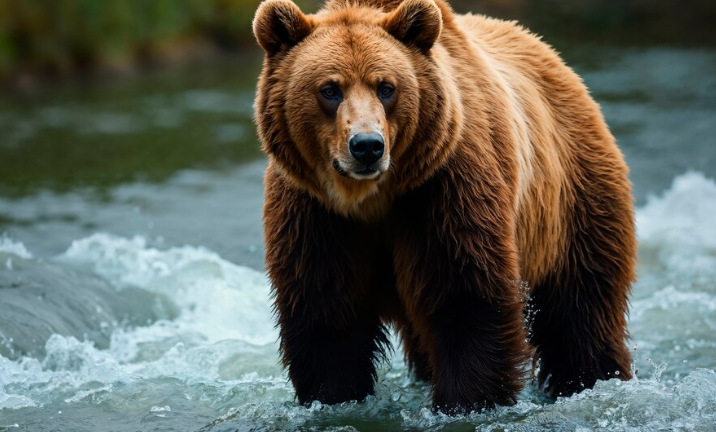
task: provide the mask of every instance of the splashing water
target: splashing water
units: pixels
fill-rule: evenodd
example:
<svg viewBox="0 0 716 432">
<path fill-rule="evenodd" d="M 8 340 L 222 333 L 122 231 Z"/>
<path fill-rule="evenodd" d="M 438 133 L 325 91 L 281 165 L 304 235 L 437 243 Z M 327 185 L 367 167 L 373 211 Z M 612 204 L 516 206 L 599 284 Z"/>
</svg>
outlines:
<svg viewBox="0 0 716 432">
<path fill-rule="evenodd" d="M 34 258 L 22 243 L 0 237 L 0 295 L 11 291 L 13 286 L 38 280 L 47 282 L 32 305 L 43 326 L 55 326 L 45 340 L 24 340 L 30 336 L 9 326 L 7 315 L 0 315 L 0 430 L 90 430 L 94 431 L 173 430 L 233 431 L 238 430 L 482 430 L 486 431 L 589 430 L 632 431 L 641 430 L 712 430 L 716 420 L 716 229 L 716 183 L 695 172 L 679 176 L 663 195 L 650 198 L 637 214 L 640 249 L 639 280 L 634 289 L 630 320 L 637 378 L 629 382 L 614 380 L 598 383 L 595 388 L 572 397 L 550 401 L 531 385 L 522 392 L 516 405 L 458 418 L 431 413 L 428 385 L 410 381 L 399 348 L 380 369 L 375 395 L 362 402 L 329 407 L 316 403 L 307 408 L 295 404 L 292 388 L 279 364 L 268 282 L 264 274 L 230 263 L 208 249 L 188 246 L 161 250 L 150 247 L 144 237 L 122 238 L 100 233 L 74 242 L 65 253 L 49 261 Z M 53 314 L 89 316 L 76 322 L 52 321 Z M 77 298 L 90 296 L 91 304 L 85 305 Z"/>
</svg>

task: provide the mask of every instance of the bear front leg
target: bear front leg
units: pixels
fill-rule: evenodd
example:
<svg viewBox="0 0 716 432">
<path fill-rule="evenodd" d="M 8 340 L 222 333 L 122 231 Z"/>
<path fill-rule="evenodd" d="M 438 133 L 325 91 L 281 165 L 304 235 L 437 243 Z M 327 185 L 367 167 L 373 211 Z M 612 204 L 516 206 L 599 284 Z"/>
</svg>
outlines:
<svg viewBox="0 0 716 432">
<path fill-rule="evenodd" d="M 453 170 L 437 177 L 397 202 L 395 231 L 396 239 L 394 261 L 398 291 L 410 321 L 427 353 L 432 375 L 434 409 L 453 414 L 477 411 L 497 405 L 515 404 L 517 394 L 523 386 L 528 349 L 522 312 L 523 305 L 519 290 L 518 260 L 511 222 L 511 210 L 507 198 L 494 194 L 501 187 L 477 178 L 464 178 L 459 174 L 471 174 L 470 170 L 460 171 Z"/>
<path fill-rule="evenodd" d="M 524 335 L 519 301 L 504 299 L 493 302 L 478 294 L 454 294 L 443 301 L 429 317 L 426 331 L 431 339 L 431 358 L 435 372 L 433 407 L 450 414 L 459 414 L 491 408 L 497 405 L 513 405 L 516 401 L 516 396 L 523 386 L 525 357 Z"/>
<path fill-rule="evenodd" d="M 374 393 L 375 367 L 374 363 L 377 356 L 382 354 L 384 345 L 388 344 L 385 328 L 381 326 L 377 316 L 369 313 L 360 318 L 338 324 L 332 320 L 316 320 L 304 313 L 281 313 L 279 318 L 282 356 L 284 364 L 288 369 L 289 376 L 294 386 L 299 403 L 304 404 L 316 401 L 327 404 L 333 404 L 355 400 L 360 401 Z"/>
<path fill-rule="evenodd" d="M 264 224 L 266 239 L 266 263 L 275 298 L 275 309 L 280 330 L 280 346 L 283 363 L 295 388 L 298 401 L 304 405 L 315 400 L 330 404 L 353 400 L 361 400 L 373 393 L 376 359 L 382 355 L 388 343 L 385 329 L 380 322 L 377 306 L 370 303 L 369 289 L 377 277 L 370 261 L 376 251 L 368 249 L 374 246 L 364 226 L 350 221 L 326 210 L 319 202 L 305 193 L 291 188 L 287 183 L 272 175 L 269 169 L 267 176 L 266 203 L 264 209 Z"/>
</svg>

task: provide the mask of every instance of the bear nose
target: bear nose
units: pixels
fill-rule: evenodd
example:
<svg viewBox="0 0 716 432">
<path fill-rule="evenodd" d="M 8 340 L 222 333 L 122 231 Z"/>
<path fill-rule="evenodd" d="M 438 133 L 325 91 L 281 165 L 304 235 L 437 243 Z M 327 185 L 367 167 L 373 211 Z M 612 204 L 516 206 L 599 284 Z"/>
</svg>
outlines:
<svg viewBox="0 0 716 432">
<path fill-rule="evenodd" d="M 349 149 L 352 156 L 358 161 L 368 166 L 369 166 L 381 158 L 384 152 L 384 139 L 379 133 L 359 133 L 352 137 L 349 142 Z"/>
</svg>

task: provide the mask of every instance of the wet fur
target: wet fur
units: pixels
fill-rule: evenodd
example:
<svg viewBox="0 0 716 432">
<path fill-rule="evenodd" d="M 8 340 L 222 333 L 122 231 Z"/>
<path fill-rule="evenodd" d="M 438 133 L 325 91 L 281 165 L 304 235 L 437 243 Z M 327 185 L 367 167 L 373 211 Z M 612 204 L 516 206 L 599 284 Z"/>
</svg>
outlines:
<svg viewBox="0 0 716 432">
<path fill-rule="evenodd" d="M 275 4 L 258 8 L 254 30 L 267 53 L 257 90 L 256 121 L 268 162 L 264 216 L 268 272 L 272 282 L 281 340 L 282 357 L 301 404 L 316 400 L 328 403 L 362 399 L 373 392 L 375 365 L 387 348 L 385 324 L 393 324 L 401 334 L 408 364 L 418 377 L 432 382 L 434 408 L 454 413 L 513 403 L 525 380 L 525 363 L 533 351 L 541 365 L 537 379 L 552 395 L 568 395 L 594 385 L 596 379 L 629 379 L 631 358 L 625 346 L 628 294 L 634 278 L 636 243 L 628 170 L 598 108 L 579 78 L 548 46 L 516 24 L 478 16 L 454 14 L 442 0 L 408 0 L 404 3 L 434 23 L 435 10 L 441 18 L 435 45 L 411 38 L 410 28 L 392 22 L 403 1 L 330 1 L 318 14 L 303 16 L 289 1 L 273 0 L 291 31 L 275 31 L 265 14 L 277 13 Z M 322 72 L 312 64 L 328 53 L 334 67 L 352 70 L 385 68 L 383 53 L 390 52 L 401 71 L 404 97 L 384 123 L 390 144 L 391 168 L 377 181 L 355 181 L 332 171 L 328 154 L 341 132 L 295 85 Z M 520 280 L 531 286 L 532 328 L 526 343 Z M 352 49 L 329 44 L 350 37 Z"/>
</svg>

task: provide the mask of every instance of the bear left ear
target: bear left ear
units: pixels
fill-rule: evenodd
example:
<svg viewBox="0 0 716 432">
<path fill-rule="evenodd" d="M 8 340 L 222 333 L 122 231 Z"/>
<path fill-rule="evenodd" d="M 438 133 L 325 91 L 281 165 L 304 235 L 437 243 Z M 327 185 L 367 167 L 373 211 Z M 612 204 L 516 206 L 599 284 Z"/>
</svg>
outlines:
<svg viewBox="0 0 716 432">
<path fill-rule="evenodd" d="M 266 0 L 259 5 L 253 21 L 253 32 L 259 44 L 269 56 L 291 48 L 303 40 L 312 30 L 312 23 L 292 1 L 286 0 Z"/>
<path fill-rule="evenodd" d="M 441 33 L 442 27 L 442 15 L 438 6 L 431 0 L 406 0 L 384 19 L 383 24 L 386 31 L 406 45 L 416 47 L 426 54 L 433 45 Z"/>
</svg>

